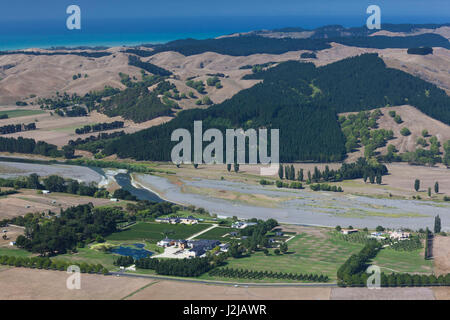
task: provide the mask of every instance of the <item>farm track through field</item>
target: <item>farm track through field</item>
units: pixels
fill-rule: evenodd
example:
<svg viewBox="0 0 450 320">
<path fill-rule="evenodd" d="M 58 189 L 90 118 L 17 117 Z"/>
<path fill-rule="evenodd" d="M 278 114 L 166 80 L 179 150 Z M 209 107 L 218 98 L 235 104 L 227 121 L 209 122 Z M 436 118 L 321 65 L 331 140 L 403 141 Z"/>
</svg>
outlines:
<svg viewBox="0 0 450 320">
<path fill-rule="evenodd" d="M 191 236 L 185 240 L 191 240 L 211 230 L 219 226 L 217 225 L 219 224 L 213 224 L 212 226 Z"/>
</svg>

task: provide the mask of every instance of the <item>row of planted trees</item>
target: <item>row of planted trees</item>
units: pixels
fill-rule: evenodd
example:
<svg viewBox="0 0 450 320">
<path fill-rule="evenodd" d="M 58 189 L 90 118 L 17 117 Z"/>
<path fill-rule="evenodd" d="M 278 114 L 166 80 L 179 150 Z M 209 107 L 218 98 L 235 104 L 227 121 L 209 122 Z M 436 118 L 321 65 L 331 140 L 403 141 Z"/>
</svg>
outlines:
<svg viewBox="0 0 450 320">
<path fill-rule="evenodd" d="M 87 273 L 108 274 L 109 271 L 102 265 L 98 264 L 78 263 L 69 261 L 55 260 L 45 257 L 26 257 L 4 256 L 0 256 L 0 265 L 38 269 L 52 270 L 56 270 L 63 271 L 67 270 L 69 266 L 75 265 L 79 267 L 81 273 Z"/>
<path fill-rule="evenodd" d="M 214 276 L 234 278 L 241 279 L 253 279 L 260 280 L 264 278 L 275 279 L 294 280 L 299 281 L 322 282 L 328 282 L 329 280 L 328 276 L 324 275 L 310 274 L 284 273 L 286 272 L 261 271 L 257 271 L 231 268 L 225 267 L 227 268 L 216 268 L 209 272 L 209 275 Z"/>
</svg>

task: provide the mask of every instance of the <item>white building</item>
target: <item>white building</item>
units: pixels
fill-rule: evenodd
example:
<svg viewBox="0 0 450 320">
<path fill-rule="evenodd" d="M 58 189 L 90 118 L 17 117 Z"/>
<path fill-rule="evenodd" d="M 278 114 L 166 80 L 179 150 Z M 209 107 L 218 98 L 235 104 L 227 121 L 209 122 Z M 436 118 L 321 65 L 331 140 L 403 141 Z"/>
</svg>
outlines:
<svg viewBox="0 0 450 320">
<path fill-rule="evenodd" d="M 409 238 L 410 237 L 410 233 L 409 232 L 405 232 L 401 230 L 397 230 L 392 232 L 393 231 L 388 232 L 390 236 L 391 239 L 400 240 L 405 240 Z"/>
<path fill-rule="evenodd" d="M 167 247 L 171 246 L 175 244 L 175 241 L 166 237 L 167 238 L 163 239 L 158 242 L 157 241 L 157 246 L 162 247 Z"/>
<path fill-rule="evenodd" d="M 223 243 L 219 245 L 220 249 L 220 251 L 225 252 L 227 252 L 230 246 L 230 244 L 228 243 Z"/>
<path fill-rule="evenodd" d="M 230 226 L 233 228 L 239 229 L 243 229 L 249 226 L 256 225 L 256 223 L 252 222 L 248 222 L 238 221 L 234 223 Z"/>
<path fill-rule="evenodd" d="M 180 218 L 180 223 L 192 225 L 192 224 L 196 224 L 198 223 L 198 219 L 195 218 L 191 216 L 184 218 Z"/>
<path fill-rule="evenodd" d="M 355 233 L 359 231 L 358 229 L 343 229 L 341 230 L 342 234 L 347 235 L 353 233 Z"/>
</svg>

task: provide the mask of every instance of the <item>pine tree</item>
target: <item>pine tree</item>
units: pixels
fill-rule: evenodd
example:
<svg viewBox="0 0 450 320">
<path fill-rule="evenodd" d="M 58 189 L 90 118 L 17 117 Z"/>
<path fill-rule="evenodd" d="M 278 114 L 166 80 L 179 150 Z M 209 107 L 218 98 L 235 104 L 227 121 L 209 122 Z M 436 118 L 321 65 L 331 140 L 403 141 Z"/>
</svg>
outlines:
<svg viewBox="0 0 450 320">
<path fill-rule="evenodd" d="M 314 168 L 313 179 L 316 183 L 317 182 L 320 180 L 321 176 L 320 172 L 317 167 L 316 165 Z"/>
<path fill-rule="evenodd" d="M 227 171 L 230 172 L 231 170 L 231 164 L 227 164 Z"/>
<path fill-rule="evenodd" d="M 304 173 L 303 169 L 300 169 L 298 175 L 298 179 L 299 181 L 303 181 L 304 179 Z"/>
<path fill-rule="evenodd" d="M 376 178 L 376 182 L 377 184 L 381 184 L 382 182 L 382 178 L 381 174 L 377 174 Z"/>
<path fill-rule="evenodd" d="M 436 234 L 440 232 L 441 232 L 441 220 L 438 214 L 435 218 L 434 225 L 434 233 Z"/>
<path fill-rule="evenodd" d="M 291 174 L 290 179 L 291 180 L 295 180 L 295 169 L 293 165 L 291 163 L 290 172 L 290 176 Z"/>
<path fill-rule="evenodd" d="M 440 183 L 436 182 L 435 181 L 434 190 L 436 194 L 439 193 L 439 184 Z"/>
<path fill-rule="evenodd" d="M 284 173 L 283 168 L 283 166 L 280 162 L 279 167 L 278 174 L 280 179 L 282 180 L 283 178 L 283 171 Z"/>
<path fill-rule="evenodd" d="M 289 172 L 290 167 L 287 165 L 286 164 L 285 171 L 284 175 L 287 180 L 289 180 L 290 177 Z"/>
<path fill-rule="evenodd" d="M 416 179 L 414 184 L 414 188 L 416 192 L 418 192 L 420 188 L 420 180 L 418 179 Z"/>
<path fill-rule="evenodd" d="M 431 187 L 428 187 L 428 197 L 431 197 Z"/>
</svg>

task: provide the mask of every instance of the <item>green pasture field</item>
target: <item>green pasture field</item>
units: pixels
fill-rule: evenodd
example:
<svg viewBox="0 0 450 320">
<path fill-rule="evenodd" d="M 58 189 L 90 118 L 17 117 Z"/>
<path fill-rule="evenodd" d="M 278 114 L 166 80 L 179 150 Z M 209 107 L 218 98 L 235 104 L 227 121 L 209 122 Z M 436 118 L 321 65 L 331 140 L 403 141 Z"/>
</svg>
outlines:
<svg viewBox="0 0 450 320">
<path fill-rule="evenodd" d="M 113 265 L 114 259 L 119 256 L 108 252 L 104 252 L 97 250 L 91 249 L 86 247 L 84 248 L 78 248 L 78 253 L 69 253 L 55 256 L 51 259 L 57 260 L 70 261 L 75 263 L 79 263 L 83 262 L 91 264 L 101 264 L 105 267 L 110 270 L 118 268 Z"/>
<path fill-rule="evenodd" d="M 424 258 L 423 249 L 419 249 L 412 251 L 398 251 L 393 249 L 387 248 L 383 248 L 377 255 L 373 260 L 372 264 L 379 266 L 381 269 L 381 271 L 388 274 L 394 272 L 399 273 L 417 273 L 430 274 L 433 268 L 433 264 L 432 260 L 425 260 Z"/>
<path fill-rule="evenodd" d="M 133 240 L 145 240 L 151 243 L 155 243 L 164 238 L 166 234 L 169 238 L 178 239 L 185 239 L 211 226 L 211 224 L 203 224 L 203 223 L 192 225 L 179 224 L 175 225 L 162 223 L 152 223 L 140 222 L 124 230 L 112 234 L 105 238 L 108 240 L 116 240 L 120 241 Z"/>
<path fill-rule="evenodd" d="M 336 280 L 336 274 L 338 269 L 350 255 L 358 252 L 363 246 L 363 244 L 341 241 L 331 238 L 327 235 L 321 236 L 303 233 L 296 236 L 287 243 L 289 248 L 288 253 L 279 255 L 274 254 L 274 249 L 270 249 L 268 257 L 260 251 L 254 253 L 250 256 L 237 259 L 231 258 L 227 259 L 227 267 L 260 271 L 268 270 L 266 271 L 309 274 L 311 273 L 327 275 L 332 280 Z"/>
</svg>

